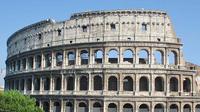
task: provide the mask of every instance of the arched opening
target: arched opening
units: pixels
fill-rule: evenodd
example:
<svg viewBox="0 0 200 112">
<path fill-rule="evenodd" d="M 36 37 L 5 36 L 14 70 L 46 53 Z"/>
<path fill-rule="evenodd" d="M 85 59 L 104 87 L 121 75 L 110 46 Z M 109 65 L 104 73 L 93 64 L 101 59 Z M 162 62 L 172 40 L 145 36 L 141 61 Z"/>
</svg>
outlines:
<svg viewBox="0 0 200 112">
<path fill-rule="evenodd" d="M 123 112 L 133 112 L 133 106 L 130 104 L 128 103 L 124 105 L 123 108 Z"/>
<path fill-rule="evenodd" d="M 44 86 L 44 90 L 50 90 L 50 80 L 47 76 L 46 78 L 43 78 Z"/>
<path fill-rule="evenodd" d="M 36 58 L 36 66 L 35 64 L 36 68 L 36 69 L 41 67 L 41 55 L 37 55 Z"/>
<path fill-rule="evenodd" d="M 161 104 L 157 104 L 154 109 L 154 112 L 164 112 L 164 106 Z"/>
<path fill-rule="evenodd" d="M 156 77 L 155 82 L 155 91 L 164 91 L 164 81 L 162 77 Z"/>
<path fill-rule="evenodd" d="M 191 83 L 189 78 L 185 78 L 183 82 L 183 91 L 186 92 L 190 92 L 191 90 Z"/>
<path fill-rule="evenodd" d="M 95 53 L 95 63 L 98 64 L 102 64 L 103 58 L 103 51 L 101 50 L 96 50 Z"/>
<path fill-rule="evenodd" d="M 149 91 L 149 85 L 147 77 L 144 77 L 144 76 L 140 78 L 139 89 L 141 91 Z"/>
<path fill-rule="evenodd" d="M 65 112 L 73 112 L 73 104 L 70 102 L 68 102 L 67 101 L 66 106 Z"/>
<path fill-rule="evenodd" d="M 124 78 L 123 81 L 123 87 L 124 91 L 133 91 L 133 79 L 129 76 L 128 76 Z"/>
<path fill-rule="evenodd" d="M 59 102 L 54 102 L 53 111 L 54 112 L 61 112 L 61 106 Z"/>
<path fill-rule="evenodd" d="M 143 51 L 142 49 L 139 53 L 139 64 L 149 64 L 149 55 L 148 51 L 143 49 Z"/>
<path fill-rule="evenodd" d="M 93 104 L 93 112 L 102 112 L 102 107 L 100 103 L 96 102 Z"/>
<path fill-rule="evenodd" d="M 81 65 L 87 65 L 88 63 L 89 58 L 89 54 L 88 51 L 84 50 L 82 50 L 80 55 L 81 59 Z"/>
<path fill-rule="evenodd" d="M 172 104 L 170 107 L 170 112 L 178 112 L 178 106 L 176 104 Z"/>
<path fill-rule="evenodd" d="M 94 90 L 102 90 L 103 88 L 102 89 L 103 86 L 103 82 L 102 84 L 103 80 L 102 82 L 102 77 L 98 76 L 95 76 L 94 79 Z"/>
<path fill-rule="evenodd" d="M 200 104 L 197 104 L 195 108 L 195 112 L 200 112 Z"/>
<path fill-rule="evenodd" d="M 43 102 L 43 108 L 44 112 L 49 112 L 49 110 L 50 106 L 48 102 Z"/>
<path fill-rule="evenodd" d="M 68 55 L 68 65 L 75 65 L 75 53 L 73 52 L 69 52 Z"/>
<path fill-rule="evenodd" d="M 80 90 L 83 91 L 88 90 L 88 78 L 86 76 L 82 76 L 80 79 L 80 84 L 79 82 L 80 86 Z"/>
<path fill-rule="evenodd" d="M 28 60 L 28 67 L 29 69 L 33 69 L 33 57 L 29 57 Z M 14 66 L 14 68 L 15 68 L 15 67 Z"/>
<path fill-rule="evenodd" d="M 58 77 L 56 78 L 55 79 L 55 83 L 54 90 L 61 90 L 61 79 L 62 78 Z"/>
<path fill-rule="evenodd" d="M 79 110 L 78 108 L 79 111 L 77 112 L 88 112 L 87 107 L 88 106 L 84 103 L 83 102 L 79 103 Z"/>
<path fill-rule="evenodd" d="M 40 78 L 35 78 L 34 81 L 34 90 L 40 90 Z"/>
<path fill-rule="evenodd" d="M 26 80 L 28 81 L 26 82 L 27 84 L 26 83 L 27 87 L 26 89 L 29 91 L 32 89 L 32 79 L 30 78 Z"/>
<path fill-rule="evenodd" d="M 189 104 L 185 104 L 187 105 L 184 105 L 183 110 L 183 112 L 191 112 L 191 108 Z"/>
<path fill-rule="evenodd" d="M 111 91 L 117 91 L 118 90 L 117 83 L 117 78 L 115 76 L 111 76 L 110 78 L 109 76 L 108 85 L 108 90 Z"/>
<path fill-rule="evenodd" d="M 170 80 L 170 91 L 174 92 L 178 92 L 178 79 L 176 77 L 172 77 Z"/>
<path fill-rule="evenodd" d="M 149 112 L 149 110 L 148 106 L 149 105 L 144 104 L 140 105 L 139 110 L 139 112 Z"/>
<path fill-rule="evenodd" d="M 57 53 L 56 54 L 56 66 L 62 66 L 63 62 L 63 53 L 59 52 Z"/>
<path fill-rule="evenodd" d="M 133 63 L 133 54 L 132 50 L 128 49 L 124 51 L 123 56 L 123 62 Z"/>
<path fill-rule="evenodd" d="M 168 55 L 168 64 L 171 65 L 177 65 L 177 53 L 173 51 L 171 51 Z"/>
<path fill-rule="evenodd" d="M 45 67 L 50 67 L 52 62 L 52 57 L 50 53 L 46 53 L 48 54 L 45 54 Z"/>
<path fill-rule="evenodd" d="M 108 106 L 108 112 L 117 112 L 117 108 L 116 104 L 112 103 L 111 102 Z"/>
<path fill-rule="evenodd" d="M 164 63 L 163 58 L 163 52 L 162 51 L 158 51 L 158 50 L 154 52 L 154 64 L 164 64 L 163 61 Z"/>
<path fill-rule="evenodd" d="M 24 79 L 22 79 L 20 83 L 20 90 L 24 90 Z"/>
<path fill-rule="evenodd" d="M 70 76 L 71 77 L 67 77 L 66 81 L 67 79 L 67 90 L 74 90 L 74 77 Z"/>
<path fill-rule="evenodd" d="M 108 59 L 109 63 L 118 63 L 118 54 L 119 54 L 117 50 L 113 49 L 109 51 L 108 56 L 109 58 Z"/>
</svg>

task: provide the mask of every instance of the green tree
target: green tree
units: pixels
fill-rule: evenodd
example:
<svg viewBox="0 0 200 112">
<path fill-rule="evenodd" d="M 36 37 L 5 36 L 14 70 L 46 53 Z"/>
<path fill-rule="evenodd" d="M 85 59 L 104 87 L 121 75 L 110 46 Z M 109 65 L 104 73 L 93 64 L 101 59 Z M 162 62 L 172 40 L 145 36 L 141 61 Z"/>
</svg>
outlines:
<svg viewBox="0 0 200 112">
<path fill-rule="evenodd" d="M 38 107 L 37 107 L 35 102 L 36 102 L 34 98 L 30 98 L 30 96 L 25 96 L 19 92 L 17 91 L 7 91 L 3 93 L 0 93 L 0 112 L 43 112 L 43 110 Z"/>
</svg>

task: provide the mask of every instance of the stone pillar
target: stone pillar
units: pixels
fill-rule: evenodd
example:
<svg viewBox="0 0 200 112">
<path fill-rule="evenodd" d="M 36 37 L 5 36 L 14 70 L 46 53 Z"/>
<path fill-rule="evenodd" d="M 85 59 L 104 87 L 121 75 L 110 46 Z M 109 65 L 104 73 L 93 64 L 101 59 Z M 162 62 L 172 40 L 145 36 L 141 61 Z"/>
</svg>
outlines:
<svg viewBox="0 0 200 112">
<path fill-rule="evenodd" d="M 51 55 L 52 59 L 51 64 L 51 68 L 54 68 L 55 64 L 54 66 L 55 62 L 54 63 L 55 59 L 55 55 L 53 50 L 52 52 L 52 57 Z"/>
<path fill-rule="evenodd" d="M 89 83 L 88 88 L 89 86 L 88 91 L 92 91 L 92 77 L 90 72 L 88 75 L 88 85 Z"/>
<path fill-rule="evenodd" d="M 122 73 L 119 73 L 118 79 L 119 77 L 118 81 L 119 79 L 118 87 L 118 91 L 122 92 L 123 90 L 123 80 Z"/>
<path fill-rule="evenodd" d="M 153 80 L 154 78 L 152 73 L 151 72 L 149 79 L 149 91 L 150 95 L 152 95 L 154 91 L 154 87 L 155 83 L 154 85 L 155 81 Z"/>
<path fill-rule="evenodd" d="M 64 90 L 64 76 L 62 72 L 61 77 L 61 92 L 65 91 Z"/>
<path fill-rule="evenodd" d="M 79 62 L 79 51 L 80 50 L 76 49 L 76 53 L 75 54 L 76 58 L 75 59 L 76 61 L 75 62 L 76 64 L 74 65 L 80 65 Z"/>
<path fill-rule="evenodd" d="M 155 60 L 153 59 L 155 59 L 154 52 L 152 48 L 150 48 L 150 52 L 149 57 L 150 55 L 150 60 L 149 64 L 155 64 Z"/>
<path fill-rule="evenodd" d="M 106 48 L 104 46 L 103 50 L 104 54 L 104 64 L 108 64 L 108 52 Z"/>
<path fill-rule="evenodd" d="M 77 91 L 78 89 L 78 77 L 75 73 L 74 80 L 74 91 Z"/>
<path fill-rule="evenodd" d="M 26 67 L 25 69 L 27 72 L 29 64 L 28 63 L 28 58 L 26 58 Z"/>
<path fill-rule="evenodd" d="M 74 103 L 74 112 L 77 112 L 77 102 L 75 98 Z"/>
<path fill-rule="evenodd" d="M 64 112 L 64 103 L 62 98 L 61 101 L 61 112 Z"/>
<path fill-rule="evenodd" d="M 50 90 L 52 93 L 53 89 L 53 78 L 51 73 L 50 78 Z"/>
<path fill-rule="evenodd" d="M 178 82 L 179 86 L 178 84 L 179 89 L 178 90 L 180 95 L 182 95 L 184 91 L 183 90 L 183 79 L 184 81 L 183 76 L 184 75 L 180 74 L 178 79 L 179 81 Z"/>
<path fill-rule="evenodd" d="M 165 49 L 165 58 L 166 56 L 165 61 L 166 68 L 168 68 L 169 63 L 168 60 L 168 49 Z"/>
<path fill-rule="evenodd" d="M 40 77 L 40 91 L 41 93 L 44 89 L 43 90 L 44 85 L 43 84 L 43 79 L 42 81 L 43 77 Z"/>
<path fill-rule="evenodd" d="M 62 68 L 65 68 L 66 66 L 66 52 L 67 51 L 63 50 L 63 59 Z"/>
<path fill-rule="evenodd" d="M 166 96 L 168 96 L 170 91 L 169 85 L 170 85 L 169 77 L 166 73 L 165 77 L 166 75 L 166 82 L 165 80 L 166 90 Z"/>
<path fill-rule="evenodd" d="M 118 64 L 123 63 L 123 52 L 121 47 L 119 47 L 119 59 Z"/>
<path fill-rule="evenodd" d="M 103 78 L 104 82 L 103 80 L 104 84 L 104 91 L 108 91 L 108 87 L 107 74 L 103 73 Z"/>
<path fill-rule="evenodd" d="M 88 112 L 92 112 L 92 107 L 91 102 L 92 101 L 88 100 Z"/>
<path fill-rule="evenodd" d="M 103 101 L 103 112 L 107 112 L 106 106 L 107 108 L 107 106 L 105 101 Z"/>
<path fill-rule="evenodd" d="M 93 49 L 91 48 L 89 48 L 89 63 L 91 66 L 94 62 L 94 58 Z"/>
<path fill-rule="evenodd" d="M 24 95 L 26 93 L 27 89 L 27 79 L 24 79 Z"/>
<path fill-rule="evenodd" d="M 49 105 L 50 107 L 49 108 L 49 112 L 53 112 L 53 108 L 52 107 L 53 103 L 50 99 Z"/>
<path fill-rule="evenodd" d="M 45 66 L 45 57 L 43 52 L 41 52 L 41 70 L 43 70 Z"/>
<path fill-rule="evenodd" d="M 36 56 L 34 54 L 33 59 L 33 68 L 31 69 L 35 70 L 36 68 Z"/>
<path fill-rule="evenodd" d="M 135 54 L 135 63 L 138 64 L 139 64 L 139 57 L 140 59 L 138 49 L 136 47 Z"/>
<path fill-rule="evenodd" d="M 32 82 L 31 93 L 33 93 L 34 89 L 34 75 L 32 75 Z"/>
<path fill-rule="evenodd" d="M 136 97 L 138 93 L 139 95 L 139 81 L 140 75 L 139 77 L 136 73 L 135 75 L 135 79 L 136 91 L 135 89 Z"/>
</svg>

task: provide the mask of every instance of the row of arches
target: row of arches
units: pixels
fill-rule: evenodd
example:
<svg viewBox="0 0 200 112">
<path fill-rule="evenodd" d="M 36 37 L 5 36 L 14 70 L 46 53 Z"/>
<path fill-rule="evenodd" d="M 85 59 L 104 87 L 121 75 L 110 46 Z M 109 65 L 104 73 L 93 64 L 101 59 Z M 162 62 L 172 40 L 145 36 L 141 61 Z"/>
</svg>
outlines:
<svg viewBox="0 0 200 112">
<path fill-rule="evenodd" d="M 79 112 L 88 112 L 89 110 L 88 104 L 84 102 L 79 102 L 76 110 Z M 102 104 L 98 102 L 94 102 L 92 106 L 92 110 L 89 111 L 96 112 L 103 112 L 103 106 Z M 64 106 L 64 112 L 74 112 L 74 109 L 75 107 L 72 102 L 66 102 Z M 135 112 L 135 110 L 131 103 L 126 103 L 123 105 L 122 112 Z M 108 104 L 106 112 L 119 112 L 118 109 L 117 104 L 113 103 L 109 103 L 111 104 Z M 165 112 L 167 108 L 162 104 L 160 102 L 153 107 L 154 108 L 154 112 Z M 150 107 L 146 104 L 141 104 L 140 106 L 139 104 L 138 112 L 151 112 L 151 111 Z M 178 105 L 176 104 L 171 104 L 169 107 L 169 112 L 180 112 L 180 109 Z M 58 102 L 54 102 L 53 105 L 53 112 L 61 112 L 61 104 Z M 189 104 L 185 104 L 183 107 L 183 112 L 192 112 L 192 108 Z M 43 109 L 45 112 L 49 112 L 50 108 L 49 109 L 50 105 L 48 102 L 43 102 L 42 107 L 43 105 Z M 197 104 L 195 107 L 195 112 L 200 112 L 200 104 Z"/>
<path fill-rule="evenodd" d="M 89 80 L 88 75 L 82 75 L 76 78 L 78 78 L 78 84 L 74 84 L 76 83 L 75 78 L 74 76 L 66 76 L 64 82 L 62 82 L 61 77 L 58 76 L 53 78 L 53 85 L 50 78 L 51 77 L 44 77 L 40 78 L 38 77 L 34 77 L 33 86 L 35 91 L 36 90 L 40 91 L 42 87 L 44 91 L 45 90 L 51 90 L 50 86 L 51 87 L 53 87 L 52 89 L 56 91 L 60 91 L 61 90 L 61 86 L 65 84 L 66 85 L 64 89 L 67 90 L 72 91 L 76 89 L 77 90 L 84 91 L 88 91 L 89 89 Z M 138 83 L 135 83 L 134 79 L 130 76 L 125 76 L 122 81 L 123 81 L 123 91 L 135 91 L 137 85 L 134 84 L 138 84 L 139 88 L 139 91 L 150 91 L 150 82 L 148 77 L 146 76 L 142 76 L 137 80 L 139 80 Z M 91 86 L 93 90 L 104 90 L 105 86 L 104 80 L 106 79 L 100 75 L 94 75 L 92 81 L 93 79 Z M 118 77 L 114 76 L 111 75 L 107 80 L 107 90 L 112 91 L 119 91 L 120 86 Z M 156 76 L 154 80 L 154 91 L 162 92 L 166 91 L 166 83 L 163 77 L 159 76 Z M 174 92 L 178 92 L 179 90 L 179 83 L 180 83 L 177 77 L 171 77 L 169 80 L 169 91 Z M 25 85 L 25 80 L 23 79 L 19 82 L 20 81 L 15 81 L 15 85 L 19 85 L 21 87 L 14 88 L 21 90 L 18 88 L 24 89 L 25 86 L 26 85 L 26 90 L 31 90 L 32 84 L 32 78 L 28 78 Z M 191 79 L 189 78 L 184 78 L 183 82 L 183 92 L 191 92 Z M 14 83 L 12 84 L 9 84 L 10 87 L 9 87 L 11 90 Z M 79 85 L 78 88 L 75 88 L 75 85 Z M 9 82 L 11 83 L 13 81 Z"/>
<path fill-rule="evenodd" d="M 80 54 L 76 54 L 76 52 L 74 51 L 70 51 L 65 54 L 63 51 L 57 51 L 53 56 L 53 54 L 49 52 L 44 54 L 44 59 L 42 59 L 42 55 L 39 54 L 35 56 L 33 56 L 19 60 L 11 62 L 8 66 L 9 66 L 9 71 L 18 71 L 28 69 L 38 69 L 44 66 L 45 67 L 51 67 L 53 63 L 56 66 L 61 66 L 66 64 L 70 66 L 71 65 L 79 64 L 80 65 L 85 65 L 89 64 L 89 61 L 90 55 L 88 50 L 82 50 L 81 49 Z M 173 65 L 177 65 L 178 63 L 178 57 L 177 52 L 173 51 L 170 51 L 167 58 L 168 62 L 165 62 L 164 56 L 164 52 L 161 50 L 155 50 L 153 53 L 153 59 L 154 60 L 150 59 L 150 52 L 146 49 L 141 49 L 137 55 L 139 56 L 134 56 L 136 55 L 132 49 L 127 49 L 123 51 L 122 56 L 123 59 L 122 60 L 124 63 L 131 64 L 135 63 L 140 64 L 150 64 L 150 60 L 152 60 L 151 64 L 155 64 L 162 65 L 166 63 L 166 64 Z M 121 56 L 119 55 L 121 55 L 117 49 L 110 49 L 106 55 L 107 55 L 106 58 L 107 62 L 113 64 L 118 64 L 120 60 Z M 103 50 L 99 49 L 95 50 L 94 51 L 94 56 L 93 54 L 91 58 L 92 58 L 93 64 L 103 64 L 105 60 L 105 58 Z M 78 55 L 80 56 L 79 59 L 75 59 L 79 57 L 75 56 Z M 64 62 L 64 60 L 66 61 L 68 62 Z M 136 57 L 137 59 L 137 60 L 135 59 Z M 44 61 L 44 62 L 41 61 L 45 60 Z M 44 64 L 44 65 L 42 64 L 43 62 Z"/>
<path fill-rule="evenodd" d="M 148 50 L 144 49 L 141 49 L 143 50 L 139 51 L 139 64 L 150 64 L 150 59 Z M 119 54 L 118 50 L 114 49 L 111 49 L 108 53 L 108 62 L 111 63 L 118 63 L 119 61 Z M 134 53 L 131 49 L 127 49 L 122 53 L 123 55 L 123 62 L 132 63 L 134 63 Z M 153 55 L 154 59 L 154 64 L 164 64 L 164 52 L 160 50 L 156 50 Z M 97 64 L 103 63 L 103 59 L 104 55 L 103 51 L 99 49 L 94 51 L 94 62 Z M 80 50 L 80 55 L 81 65 L 88 64 L 89 60 L 89 52 L 86 50 L 82 50 L 81 52 Z M 170 51 L 168 55 L 168 64 L 176 65 L 177 63 L 177 53 L 174 51 Z M 71 65 L 75 64 L 75 52 L 71 51 L 70 53 L 69 51 L 67 55 L 68 59 L 68 64 Z M 59 61 L 60 63 L 61 58 L 63 54 L 62 55 L 59 51 L 56 55 L 56 60 L 58 60 L 57 64 Z"/>
</svg>

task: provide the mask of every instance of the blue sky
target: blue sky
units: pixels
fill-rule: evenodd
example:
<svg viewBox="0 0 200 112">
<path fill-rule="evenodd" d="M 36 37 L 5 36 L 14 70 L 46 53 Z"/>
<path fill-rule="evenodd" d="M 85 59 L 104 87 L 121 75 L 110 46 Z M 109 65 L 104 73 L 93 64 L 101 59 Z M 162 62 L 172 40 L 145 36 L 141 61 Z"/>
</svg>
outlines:
<svg viewBox="0 0 200 112">
<path fill-rule="evenodd" d="M 37 22 L 41 20 L 51 18 L 57 21 L 65 20 L 69 18 L 72 13 L 84 11 L 97 10 L 123 9 L 142 9 L 140 8 L 149 9 L 155 9 L 167 11 L 171 17 L 177 36 L 181 38 L 183 43 L 184 43 L 184 47 L 183 47 L 185 59 L 189 61 L 200 65 L 200 35 L 200 0 L 70 0 L 12 0 L 1 0 L 0 3 L 0 69 L 5 68 L 5 62 L 7 53 L 6 52 L 6 43 L 7 39 L 11 34 L 27 25 Z M 3 76 L 0 76 L 0 85 L 3 85 Z"/>
</svg>

